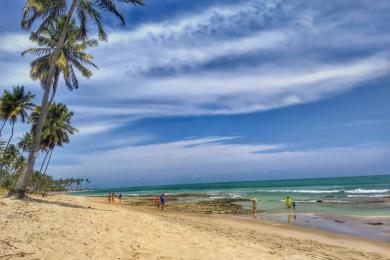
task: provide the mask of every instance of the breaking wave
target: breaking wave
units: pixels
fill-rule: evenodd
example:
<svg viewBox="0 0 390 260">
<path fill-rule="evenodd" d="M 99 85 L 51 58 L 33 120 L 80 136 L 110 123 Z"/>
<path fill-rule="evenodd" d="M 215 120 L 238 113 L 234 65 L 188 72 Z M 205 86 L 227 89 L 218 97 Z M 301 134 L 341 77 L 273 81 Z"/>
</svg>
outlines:
<svg viewBox="0 0 390 260">
<path fill-rule="evenodd" d="M 342 189 L 326 190 L 296 190 L 288 189 L 290 190 L 280 189 L 267 190 L 265 189 L 259 189 L 256 191 L 261 192 L 268 192 L 273 193 L 271 192 L 290 193 L 313 193 L 317 194 L 326 193 L 339 193 L 358 194 L 363 194 L 382 193 L 388 193 L 390 190 L 388 189 L 377 189 L 379 190 L 371 189 L 363 189 L 357 188 L 359 189 L 347 190 Z"/>
</svg>

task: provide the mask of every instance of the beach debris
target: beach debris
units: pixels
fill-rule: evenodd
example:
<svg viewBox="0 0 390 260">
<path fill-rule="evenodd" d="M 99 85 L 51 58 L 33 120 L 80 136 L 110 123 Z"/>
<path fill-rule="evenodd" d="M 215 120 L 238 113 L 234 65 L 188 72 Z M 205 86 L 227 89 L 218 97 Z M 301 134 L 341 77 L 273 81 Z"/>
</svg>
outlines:
<svg viewBox="0 0 390 260">
<path fill-rule="evenodd" d="M 17 249 L 17 247 L 11 244 L 10 241 L 2 240 L 0 240 L 0 242 L 8 246 L 13 249 Z"/>
<path fill-rule="evenodd" d="M 24 257 L 27 255 L 31 255 L 36 253 L 31 253 L 21 252 L 19 253 L 15 253 L 3 255 L 0 255 L 0 258 L 11 257 L 15 256 Z"/>
<path fill-rule="evenodd" d="M 339 220 L 337 219 L 333 220 L 337 223 L 345 223 L 345 221 Z"/>
</svg>

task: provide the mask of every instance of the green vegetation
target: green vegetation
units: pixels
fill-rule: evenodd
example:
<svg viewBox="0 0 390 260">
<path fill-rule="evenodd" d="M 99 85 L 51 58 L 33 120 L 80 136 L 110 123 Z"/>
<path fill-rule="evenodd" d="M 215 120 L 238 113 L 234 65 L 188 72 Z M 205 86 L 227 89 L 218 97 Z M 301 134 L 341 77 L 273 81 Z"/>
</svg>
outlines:
<svg viewBox="0 0 390 260">
<path fill-rule="evenodd" d="M 24 87 L 14 87 L 12 92 L 5 90 L 0 100 L 0 187 L 13 188 L 8 195 L 15 195 L 19 198 L 23 198 L 27 190 L 33 191 L 48 190 L 61 190 L 73 188 L 79 188 L 82 182 L 89 183 L 91 181 L 80 179 L 54 180 L 46 174 L 55 147 L 61 147 L 69 142 L 69 135 L 73 135 L 77 130 L 70 124 L 73 113 L 67 109 L 66 105 L 54 102 L 61 74 L 68 90 L 78 89 L 79 85 L 75 72 L 78 71 L 83 77 L 88 78 L 92 77 L 92 72 L 88 67 L 98 68 L 92 61 L 92 56 L 86 52 L 88 48 L 97 46 L 99 41 L 89 38 L 90 27 L 94 26 L 100 40 L 107 41 L 107 36 L 102 19 L 102 13 L 109 13 L 118 18 L 123 26 L 125 22 L 123 15 L 116 8 L 117 3 L 123 4 L 144 5 L 144 0 L 26 0 L 25 5 L 22 11 L 21 27 L 31 33 L 30 40 L 39 46 L 23 51 L 22 56 L 28 54 L 38 56 L 32 61 L 30 75 L 32 79 L 40 81 L 43 89 L 43 94 L 40 107 L 31 103 L 35 96 L 29 92 L 25 93 Z M 12 144 L 14 132 L 14 127 L 17 121 L 31 123 L 31 131 L 24 134 L 17 144 Z M 11 127 L 11 133 L 7 141 L 2 141 L 2 133 L 8 121 Z M 44 155 L 38 172 L 34 167 L 38 155 Z M 24 157 L 24 153 L 28 153 L 27 158 Z M 27 114 L 34 109 L 31 115 Z"/>
<path fill-rule="evenodd" d="M 11 143 L 16 122 L 30 123 L 32 131 L 36 129 L 41 110 L 39 106 L 34 105 L 31 101 L 34 97 L 30 92 L 25 92 L 24 87 L 14 87 L 11 91 L 5 90 L 0 98 L 0 111 L 2 123 L 2 130 L 6 129 L 6 122 L 10 122 L 9 127 L 10 133 L 7 142 L 0 139 L 0 188 L 11 189 L 19 177 L 26 164 L 26 159 L 23 154 L 31 151 L 32 143 L 32 135 L 28 132 L 23 135 L 15 145 Z M 27 189 L 32 192 L 38 192 L 52 190 L 57 191 L 61 190 L 78 189 L 90 183 L 90 179 L 75 178 L 55 180 L 50 176 L 46 174 L 50 161 L 52 155 L 55 147 L 61 147 L 70 142 L 70 135 L 73 135 L 78 130 L 71 125 L 71 120 L 73 116 L 73 112 L 68 110 L 65 104 L 59 103 L 52 103 L 49 108 L 48 115 L 42 130 L 42 137 L 40 147 L 40 154 L 44 155 L 40 169 L 29 176 Z"/>
<path fill-rule="evenodd" d="M 125 21 L 123 16 L 116 7 L 117 3 L 125 4 L 144 5 L 143 0 L 70 0 L 27 0 L 22 11 L 21 27 L 31 33 L 30 39 L 40 47 L 27 50 L 23 54 L 33 54 L 39 56 L 31 65 L 31 78 L 42 81 L 43 95 L 39 112 L 31 132 L 32 141 L 25 165 L 21 171 L 10 195 L 15 195 L 19 198 L 23 198 L 34 170 L 37 155 L 42 148 L 44 133 L 45 122 L 48 116 L 50 107 L 56 92 L 60 74 L 62 73 L 66 86 L 70 89 L 78 88 L 78 84 L 74 69 L 75 67 L 84 77 L 88 78 L 93 74 L 85 65 L 95 66 L 91 61 L 92 57 L 84 51 L 89 47 L 97 46 L 97 41 L 89 38 L 89 33 L 91 25 L 95 27 L 100 40 L 108 40 L 102 21 L 102 12 L 114 14 L 124 26 Z M 49 149 L 51 154 L 53 149 Z"/>
</svg>

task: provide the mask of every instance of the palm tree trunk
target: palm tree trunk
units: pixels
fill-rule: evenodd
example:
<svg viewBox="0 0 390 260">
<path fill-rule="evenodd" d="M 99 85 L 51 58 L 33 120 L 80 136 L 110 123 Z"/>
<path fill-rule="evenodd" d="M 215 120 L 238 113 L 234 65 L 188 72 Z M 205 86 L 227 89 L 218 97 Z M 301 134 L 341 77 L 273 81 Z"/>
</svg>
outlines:
<svg viewBox="0 0 390 260">
<path fill-rule="evenodd" d="M 42 173 L 42 170 L 44 166 L 48 155 L 50 151 L 49 149 L 46 153 L 46 154 L 40 168 L 39 172 Z"/>
<path fill-rule="evenodd" d="M 53 85 L 53 90 L 49 103 L 52 104 L 54 100 L 54 99 L 57 89 L 60 73 L 60 70 L 58 69 L 56 69 Z"/>
<path fill-rule="evenodd" d="M 41 109 L 41 113 L 38 121 L 36 130 L 33 134 L 33 143 L 32 148 L 29 154 L 25 168 L 19 177 L 14 187 L 9 194 L 10 196 L 17 195 L 17 198 L 24 198 L 26 189 L 28 184 L 29 176 L 33 172 L 35 164 L 37 154 L 39 150 L 43 125 L 47 117 L 49 105 L 48 101 L 51 87 L 55 71 L 57 61 L 66 38 L 69 28 L 70 22 L 79 0 L 73 0 L 72 4 L 67 14 L 62 32 L 59 40 L 51 58 L 50 63 L 48 76 L 44 83 L 44 94 L 42 100 Z"/>
<path fill-rule="evenodd" d="M 0 138 L 2 134 L 2 131 L 7 121 L 8 120 L 4 120 L 2 125 L 0 129 Z"/>
<path fill-rule="evenodd" d="M 5 150 L 5 152 L 8 148 L 11 141 L 13 137 L 14 131 L 14 126 L 16 121 L 13 121 L 12 124 L 11 130 L 11 134 L 6 145 Z"/>
<path fill-rule="evenodd" d="M 50 151 L 50 153 L 48 161 L 45 169 L 44 174 L 46 174 L 48 167 L 50 163 L 51 157 L 54 149 L 53 147 Z"/>
<path fill-rule="evenodd" d="M 11 134 L 5 147 L 3 154 L 3 157 L 6 153 L 8 148 L 13 136 L 14 132 L 14 126 L 16 121 L 13 121 L 12 124 L 11 130 Z M 0 172 L 2 172 L 4 164 L 2 163 L 1 162 L 0 168 Z"/>
</svg>

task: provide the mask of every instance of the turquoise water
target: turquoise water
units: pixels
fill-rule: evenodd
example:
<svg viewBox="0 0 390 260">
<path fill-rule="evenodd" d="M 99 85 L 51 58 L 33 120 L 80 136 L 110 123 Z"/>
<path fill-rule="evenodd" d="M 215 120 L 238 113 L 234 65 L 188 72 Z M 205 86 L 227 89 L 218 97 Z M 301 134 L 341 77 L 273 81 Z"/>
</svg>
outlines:
<svg viewBox="0 0 390 260">
<path fill-rule="evenodd" d="M 274 213 L 285 212 L 283 200 L 286 196 L 290 196 L 297 203 L 296 212 L 329 213 L 348 215 L 377 216 L 390 216 L 390 175 L 382 175 L 378 176 L 367 176 L 349 177 L 306 179 L 259 181 L 231 182 L 219 183 L 186 184 L 180 185 L 154 186 L 132 187 L 109 189 L 104 189 L 72 193 L 76 195 L 91 196 L 106 196 L 108 192 L 120 193 L 130 196 L 164 194 L 205 194 L 209 195 L 209 199 L 226 198 L 250 198 L 254 196 L 258 199 L 258 209 L 262 211 Z M 249 202 L 242 202 L 243 206 L 248 207 L 250 206 Z M 187 200 L 191 201 L 191 197 Z"/>
</svg>

